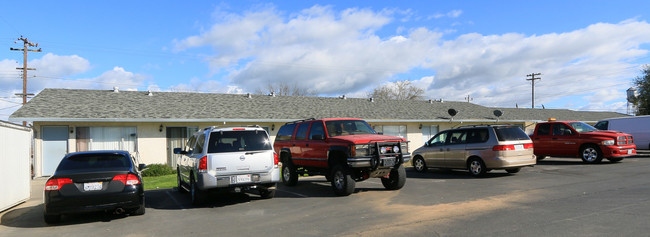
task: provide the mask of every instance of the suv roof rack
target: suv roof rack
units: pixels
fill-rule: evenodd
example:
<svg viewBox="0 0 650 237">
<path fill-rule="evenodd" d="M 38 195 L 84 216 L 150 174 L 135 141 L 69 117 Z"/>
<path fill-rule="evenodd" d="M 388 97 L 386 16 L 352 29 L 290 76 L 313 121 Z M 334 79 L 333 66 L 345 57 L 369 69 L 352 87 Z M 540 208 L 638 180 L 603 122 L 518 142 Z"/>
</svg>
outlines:
<svg viewBox="0 0 650 237">
<path fill-rule="evenodd" d="M 286 124 L 298 123 L 308 121 L 315 120 L 315 118 L 307 118 L 309 119 L 295 120 L 297 121 L 287 122 Z"/>
<path fill-rule="evenodd" d="M 206 127 L 202 130 L 205 131 L 209 129 L 224 128 L 244 127 L 256 128 L 259 128 L 264 129 L 261 126 L 257 125 L 214 125 L 216 126 L 212 126 Z"/>
<path fill-rule="evenodd" d="M 494 126 L 515 126 L 517 125 L 507 124 L 479 124 L 477 125 L 465 125 L 457 127 L 455 128 L 469 128 L 483 126 L 491 127 Z"/>
</svg>

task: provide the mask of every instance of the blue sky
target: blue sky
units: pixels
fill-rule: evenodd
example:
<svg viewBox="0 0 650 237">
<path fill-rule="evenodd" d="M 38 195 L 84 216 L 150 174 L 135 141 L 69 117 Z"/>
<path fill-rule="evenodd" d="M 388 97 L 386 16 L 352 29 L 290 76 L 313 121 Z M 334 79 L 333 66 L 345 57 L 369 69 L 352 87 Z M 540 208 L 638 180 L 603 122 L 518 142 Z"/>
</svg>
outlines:
<svg viewBox="0 0 650 237">
<path fill-rule="evenodd" d="M 116 86 L 124 90 L 187 91 L 222 93 L 248 93 L 266 89 L 269 84 L 283 83 L 314 91 L 322 96 L 364 97 L 375 87 L 405 80 L 425 90 L 425 99 L 463 100 L 469 94 L 475 104 L 500 107 L 531 107 L 531 86 L 526 74 L 542 72 L 541 80 L 536 82 L 536 107 L 563 108 L 577 110 L 626 112 L 625 91 L 640 72 L 641 66 L 650 63 L 650 27 L 646 1 L 296 1 L 187 1 L 30 1 L 28 5 L 13 1 L 4 3 L 0 13 L 0 53 L 0 119 L 4 120 L 20 106 L 21 98 L 13 94 L 22 92 L 22 81 L 17 67 L 22 67 L 22 53 L 8 49 L 23 46 L 14 42 L 21 35 L 36 43 L 44 52 L 30 52 L 28 66 L 38 70 L 29 72 L 28 92 L 37 93 L 44 88 L 110 89 Z"/>
</svg>

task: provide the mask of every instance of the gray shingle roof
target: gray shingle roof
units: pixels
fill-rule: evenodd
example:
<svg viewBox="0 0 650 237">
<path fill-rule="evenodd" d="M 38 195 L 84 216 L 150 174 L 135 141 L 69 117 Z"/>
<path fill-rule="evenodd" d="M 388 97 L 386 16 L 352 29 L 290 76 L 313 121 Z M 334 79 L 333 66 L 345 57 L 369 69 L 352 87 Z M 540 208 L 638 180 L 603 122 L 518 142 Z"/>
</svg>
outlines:
<svg viewBox="0 0 650 237">
<path fill-rule="evenodd" d="M 591 112 L 560 109 L 536 109 L 491 108 L 465 102 L 449 101 L 442 102 L 385 100 L 376 99 L 372 102 L 364 98 L 347 98 L 284 96 L 253 95 L 249 98 L 242 94 L 188 93 L 180 92 L 155 92 L 150 96 L 144 91 L 127 91 L 64 89 L 45 89 L 9 117 L 11 121 L 166 121 L 170 122 L 181 121 L 286 121 L 308 118 L 345 117 L 355 117 L 373 121 L 385 120 L 390 121 L 434 121 L 449 120 L 448 110 L 452 108 L 459 111 L 453 120 L 474 121 L 496 120 L 492 112 L 496 109 L 503 111 L 503 115 L 498 119 L 502 121 L 540 121 L 553 117 L 564 120 L 597 121 L 604 118 L 621 117 L 627 115 L 611 112 Z"/>
</svg>

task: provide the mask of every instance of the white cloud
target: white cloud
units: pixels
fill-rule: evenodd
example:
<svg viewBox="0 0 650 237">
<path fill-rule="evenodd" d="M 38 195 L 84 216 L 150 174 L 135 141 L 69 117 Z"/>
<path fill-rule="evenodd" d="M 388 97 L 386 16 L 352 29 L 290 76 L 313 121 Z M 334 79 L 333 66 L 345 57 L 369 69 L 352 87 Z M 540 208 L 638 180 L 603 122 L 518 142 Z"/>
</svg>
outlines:
<svg viewBox="0 0 650 237">
<path fill-rule="evenodd" d="M 37 68 L 34 74 L 47 76 L 52 77 L 68 76 L 78 74 L 86 71 L 90 69 L 90 65 L 89 61 L 83 58 L 76 55 L 64 56 L 55 55 L 51 53 L 46 53 L 43 57 L 39 59 L 35 59 L 28 63 L 29 67 Z"/>
<path fill-rule="evenodd" d="M 587 96 L 605 88 L 615 91 L 623 91 L 630 86 L 630 80 L 637 72 L 637 66 L 633 61 L 649 53 L 639 46 L 650 43 L 650 24 L 644 21 L 630 20 L 614 24 L 599 23 L 569 32 L 534 35 L 511 33 L 496 35 L 483 35 L 479 33 L 464 34 L 452 39 L 442 39 L 447 32 L 424 28 L 407 28 L 403 25 L 395 26 L 394 35 L 380 35 L 378 31 L 387 32 L 384 28 L 397 22 L 399 11 L 391 10 L 346 9 L 338 12 L 329 7 L 315 6 L 297 13 L 286 16 L 272 8 L 238 14 L 228 14 L 204 32 L 175 42 L 178 51 L 207 46 L 214 50 L 208 62 L 213 73 L 226 73 L 222 83 L 197 81 L 184 86 L 190 89 L 215 87 L 214 91 L 228 91 L 227 86 L 235 86 L 242 91 L 254 91 L 272 82 L 282 82 L 313 90 L 322 95 L 359 95 L 387 81 L 404 80 L 399 78 L 414 69 L 424 68 L 432 71 L 432 75 L 414 80 L 414 84 L 426 89 L 426 96 L 436 99 L 461 100 L 469 94 L 476 103 L 489 106 L 530 106 L 531 84 L 525 80 L 527 74 L 541 72 L 542 81 L 536 81 L 536 105 L 551 104 L 568 95 Z M 621 100 L 619 93 L 612 93 L 603 109 Z M 456 18 L 462 14 L 462 10 L 454 10 L 440 16 Z"/>
</svg>

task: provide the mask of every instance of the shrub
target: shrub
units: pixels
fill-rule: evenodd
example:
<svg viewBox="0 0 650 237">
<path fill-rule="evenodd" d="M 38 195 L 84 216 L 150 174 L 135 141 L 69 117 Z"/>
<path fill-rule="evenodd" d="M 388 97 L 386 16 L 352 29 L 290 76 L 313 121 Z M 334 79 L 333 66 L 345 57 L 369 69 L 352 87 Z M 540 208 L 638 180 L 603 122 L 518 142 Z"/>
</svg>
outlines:
<svg viewBox="0 0 650 237">
<path fill-rule="evenodd" d="M 175 170 L 174 170 L 169 166 L 165 164 L 149 164 L 151 165 L 147 165 L 146 169 L 142 171 L 142 176 L 147 177 L 161 176 L 166 175 L 175 174 Z"/>
</svg>

